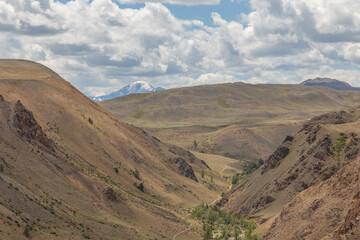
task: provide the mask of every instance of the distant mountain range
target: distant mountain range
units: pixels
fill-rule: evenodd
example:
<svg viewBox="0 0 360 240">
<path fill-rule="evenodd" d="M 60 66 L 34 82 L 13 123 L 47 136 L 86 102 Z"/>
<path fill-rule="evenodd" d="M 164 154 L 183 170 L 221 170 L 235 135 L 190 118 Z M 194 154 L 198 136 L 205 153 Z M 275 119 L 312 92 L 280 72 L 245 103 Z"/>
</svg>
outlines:
<svg viewBox="0 0 360 240">
<path fill-rule="evenodd" d="M 166 90 L 165 89 L 161 87 L 155 88 L 151 85 L 148 83 L 144 81 L 136 81 L 126 86 L 119 90 L 108 95 L 101 96 L 95 97 L 91 96 L 90 98 L 94 101 L 97 102 L 111 99 L 116 98 L 121 96 L 125 96 L 129 94 L 138 93 L 146 93 L 158 91 L 162 90 Z"/>
<path fill-rule="evenodd" d="M 301 85 L 312 86 L 321 86 L 334 89 L 337 90 L 343 90 L 360 91 L 360 88 L 358 87 L 353 87 L 349 84 L 343 81 L 335 80 L 337 79 L 325 78 L 321 78 L 320 77 L 313 79 L 309 79 L 301 83 Z"/>
<path fill-rule="evenodd" d="M 135 93 L 147 93 L 159 91 L 165 89 L 161 87 L 156 88 L 144 81 L 136 81 L 126 86 L 115 92 L 111 93 L 107 95 L 99 96 L 89 96 L 93 101 L 98 102 L 113 99 L 119 97 L 124 96 Z M 328 78 L 321 78 L 320 77 L 313 79 L 309 79 L 299 84 L 309 86 L 321 86 L 337 90 L 343 90 L 360 91 L 360 87 L 353 87 L 349 84 L 345 82 L 334 79 Z"/>
</svg>

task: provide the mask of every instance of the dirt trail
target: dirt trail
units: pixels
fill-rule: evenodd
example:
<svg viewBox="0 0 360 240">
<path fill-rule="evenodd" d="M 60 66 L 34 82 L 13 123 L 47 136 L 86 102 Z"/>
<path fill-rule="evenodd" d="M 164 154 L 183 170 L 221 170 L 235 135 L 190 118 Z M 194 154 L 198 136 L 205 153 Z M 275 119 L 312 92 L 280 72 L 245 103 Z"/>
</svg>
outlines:
<svg viewBox="0 0 360 240">
<path fill-rule="evenodd" d="M 176 240 L 177 237 L 182 234 L 190 230 L 193 224 L 192 222 L 189 227 L 187 229 L 183 230 L 180 232 L 174 235 L 173 240 Z"/>
<path fill-rule="evenodd" d="M 226 165 L 219 173 L 222 177 L 223 175 L 224 177 L 223 172 L 230 167 L 232 168 L 234 168 L 229 165 L 231 163 L 236 163 L 240 161 L 238 160 L 233 160 L 235 161 L 228 162 Z"/>
</svg>

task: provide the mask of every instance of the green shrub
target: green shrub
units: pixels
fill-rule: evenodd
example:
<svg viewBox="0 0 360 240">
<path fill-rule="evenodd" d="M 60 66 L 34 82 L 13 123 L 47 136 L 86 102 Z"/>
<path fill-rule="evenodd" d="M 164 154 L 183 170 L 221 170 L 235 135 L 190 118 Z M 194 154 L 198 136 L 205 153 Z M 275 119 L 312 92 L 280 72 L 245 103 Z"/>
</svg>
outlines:
<svg viewBox="0 0 360 240">
<path fill-rule="evenodd" d="M 213 230 L 211 225 L 205 225 L 204 236 L 204 240 L 208 240 L 213 239 Z"/>
<path fill-rule="evenodd" d="M 93 121 L 89 116 L 88 120 L 90 124 L 93 124 Z"/>
<path fill-rule="evenodd" d="M 138 185 L 135 181 L 134 185 L 136 188 L 143 192 L 144 192 L 145 188 L 144 186 L 144 182 L 142 182 L 139 184 Z"/>
<path fill-rule="evenodd" d="M 198 144 L 196 140 L 194 140 L 193 143 L 193 148 L 196 150 L 198 146 Z"/>
<path fill-rule="evenodd" d="M 23 234 L 24 232 L 24 236 L 28 238 L 30 237 L 30 232 L 32 229 L 32 227 L 28 225 L 26 225 Z"/>
<path fill-rule="evenodd" d="M 191 213 L 193 217 L 203 222 L 203 235 L 204 239 L 213 239 L 213 232 L 220 232 L 221 234 L 220 239 L 228 239 L 232 237 L 237 240 L 240 239 L 240 234 L 244 231 L 245 235 L 245 239 L 250 240 L 255 240 L 260 239 L 255 235 L 253 235 L 253 232 L 256 227 L 255 220 L 247 220 L 243 218 L 238 218 L 234 213 L 230 214 L 226 212 L 204 203 L 196 207 Z"/>
<path fill-rule="evenodd" d="M 131 169 L 131 171 L 135 178 L 139 179 L 140 180 L 141 180 L 140 175 L 140 174 L 139 170 L 135 169 L 135 171 L 132 171 Z"/>
<path fill-rule="evenodd" d="M 259 163 L 251 162 L 247 164 L 247 165 L 243 167 L 243 171 L 240 173 L 235 174 L 232 178 L 231 182 L 233 186 L 237 185 L 238 184 L 249 175 L 259 168 L 264 164 L 264 161 L 260 158 L 258 162 Z"/>
</svg>

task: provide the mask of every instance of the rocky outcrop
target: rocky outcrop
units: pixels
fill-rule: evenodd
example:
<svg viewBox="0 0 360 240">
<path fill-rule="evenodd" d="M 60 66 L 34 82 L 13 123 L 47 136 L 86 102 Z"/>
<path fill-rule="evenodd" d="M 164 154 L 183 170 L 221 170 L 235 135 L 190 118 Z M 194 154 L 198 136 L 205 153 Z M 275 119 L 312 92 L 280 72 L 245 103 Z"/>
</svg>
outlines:
<svg viewBox="0 0 360 240">
<path fill-rule="evenodd" d="M 264 240 L 280 239 L 293 240 L 302 239 L 313 240 L 322 239 L 331 240 L 344 239 L 355 240 L 360 239 L 360 183 L 359 179 L 360 173 L 360 157 L 358 159 L 344 167 L 331 177 L 325 181 L 317 184 L 300 193 L 289 203 L 284 207 L 281 213 L 275 220 L 270 229 L 264 237 Z"/>
<path fill-rule="evenodd" d="M 26 138 L 29 141 L 33 141 L 37 142 L 41 144 L 48 149 L 54 151 L 53 147 L 51 142 L 43 131 L 41 127 L 37 122 L 31 112 L 25 108 L 23 104 L 19 100 L 13 105 L 12 127 L 14 131 L 22 137 Z"/>
<path fill-rule="evenodd" d="M 198 180 L 195 175 L 193 168 L 181 157 L 178 157 L 171 159 L 172 164 L 176 165 L 177 169 L 180 174 L 197 182 L 198 182 Z"/>
<path fill-rule="evenodd" d="M 349 164 L 359 157 L 360 151 L 360 142 L 358 126 L 360 119 L 360 110 L 355 109 L 345 112 L 331 113 L 312 119 L 293 137 L 286 137 L 282 144 L 265 162 L 263 166 L 245 179 L 221 199 L 216 206 L 244 217 L 259 217 L 265 220 L 279 213 L 284 205 L 290 201 L 299 193 L 321 182 L 325 181 L 333 176 L 338 172 L 340 168 Z M 342 141 L 340 150 L 335 148 Z M 312 207 L 316 208 L 316 204 Z M 343 133 L 341 130 L 343 126 Z"/>
<path fill-rule="evenodd" d="M 263 174 L 267 172 L 267 171 L 276 167 L 280 164 L 281 160 L 285 158 L 289 153 L 290 151 L 289 147 L 288 147 L 284 145 L 288 143 L 286 141 L 285 144 L 284 144 L 278 148 L 277 149 L 264 163 L 263 167 L 261 169 L 261 174 Z"/>
<path fill-rule="evenodd" d="M 332 124 L 337 125 L 342 124 L 349 123 L 353 122 L 357 120 L 357 117 L 355 109 L 352 110 L 348 111 L 331 112 L 326 114 L 325 114 L 312 118 L 309 122 L 304 125 L 300 132 L 304 131 L 307 132 L 313 131 L 313 129 L 318 127 L 318 125 L 323 124 Z"/>
<path fill-rule="evenodd" d="M 202 166 L 207 168 L 210 169 L 210 168 L 204 161 L 199 159 L 193 154 L 191 152 L 177 146 L 168 144 L 169 150 L 167 150 L 175 155 L 183 157 L 187 159 L 193 164 L 197 162 L 198 163 L 202 165 Z"/>
<path fill-rule="evenodd" d="M 119 200 L 115 191 L 110 187 L 106 187 L 102 192 L 105 198 L 106 199 L 113 202 L 118 202 Z"/>
</svg>

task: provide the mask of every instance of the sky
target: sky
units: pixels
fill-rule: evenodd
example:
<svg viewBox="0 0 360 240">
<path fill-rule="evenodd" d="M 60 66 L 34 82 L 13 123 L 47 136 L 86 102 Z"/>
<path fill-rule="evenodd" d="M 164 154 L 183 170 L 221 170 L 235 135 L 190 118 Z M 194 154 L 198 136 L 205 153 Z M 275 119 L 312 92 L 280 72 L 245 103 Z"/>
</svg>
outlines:
<svg viewBox="0 0 360 240">
<path fill-rule="evenodd" d="M 134 81 L 146 81 L 155 87 L 173 88 L 177 87 L 240 81 L 251 83 L 297 84 L 309 78 L 322 77 L 329 77 L 345 81 L 354 86 L 360 86 L 360 10 L 360 1 L 346 0 L 173 0 L 0 0 L 0 57 L 32 60 L 48 66 L 87 95 L 98 96 L 110 93 Z"/>
</svg>

